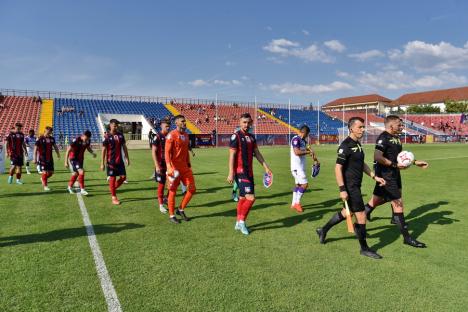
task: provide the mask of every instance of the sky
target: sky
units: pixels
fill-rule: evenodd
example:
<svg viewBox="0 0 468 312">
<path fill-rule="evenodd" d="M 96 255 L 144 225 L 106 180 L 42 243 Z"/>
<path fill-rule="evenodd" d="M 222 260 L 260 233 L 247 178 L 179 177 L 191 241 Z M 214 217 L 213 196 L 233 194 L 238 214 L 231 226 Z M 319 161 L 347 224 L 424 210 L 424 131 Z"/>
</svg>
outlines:
<svg viewBox="0 0 468 312">
<path fill-rule="evenodd" d="M 418 1 L 292 1 L 243 1 L 177 1 L 68 1 L 36 1 L 0 0 L 0 88 L 202 98 L 247 101 L 286 103 L 290 100 L 293 104 L 326 103 L 336 98 L 375 93 L 394 99 L 405 93 L 462 86 L 468 85 L 468 1 Z"/>
</svg>

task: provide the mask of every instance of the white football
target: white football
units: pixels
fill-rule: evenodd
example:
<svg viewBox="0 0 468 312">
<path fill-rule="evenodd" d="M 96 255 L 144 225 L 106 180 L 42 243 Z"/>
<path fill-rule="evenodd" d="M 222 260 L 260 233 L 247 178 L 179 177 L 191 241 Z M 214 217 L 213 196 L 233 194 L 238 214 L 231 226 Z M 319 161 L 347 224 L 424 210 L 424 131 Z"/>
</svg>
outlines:
<svg viewBox="0 0 468 312">
<path fill-rule="evenodd" d="M 403 151 L 398 154 L 397 159 L 398 164 L 405 167 L 408 167 L 412 165 L 415 158 L 413 153 L 408 151 Z"/>
</svg>

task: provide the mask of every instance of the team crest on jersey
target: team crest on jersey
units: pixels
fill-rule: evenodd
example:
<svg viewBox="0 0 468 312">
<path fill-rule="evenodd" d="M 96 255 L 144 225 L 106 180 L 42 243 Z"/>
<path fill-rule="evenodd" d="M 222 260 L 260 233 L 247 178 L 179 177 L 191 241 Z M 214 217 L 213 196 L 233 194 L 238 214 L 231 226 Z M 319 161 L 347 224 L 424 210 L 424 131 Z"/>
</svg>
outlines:
<svg viewBox="0 0 468 312">
<path fill-rule="evenodd" d="M 343 149 L 339 149 L 338 152 L 340 154 L 344 153 L 343 152 Z"/>
<path fill-rule="evenodd" d="M 185 141 L 185 135 L 180 135 L 180 139 L 183 141 Z"/>
<path fill-rule="evenodd" d="M 382 142 L 384 141 L 380 140 L 376 143 L 381 144 L 382 144 Z"/>
<path fill-rule="evenodd" d="M 248 135 L 246 138 L 246 141 L 250 143 L 251 141 L 250 137 Z"/>
</svg>

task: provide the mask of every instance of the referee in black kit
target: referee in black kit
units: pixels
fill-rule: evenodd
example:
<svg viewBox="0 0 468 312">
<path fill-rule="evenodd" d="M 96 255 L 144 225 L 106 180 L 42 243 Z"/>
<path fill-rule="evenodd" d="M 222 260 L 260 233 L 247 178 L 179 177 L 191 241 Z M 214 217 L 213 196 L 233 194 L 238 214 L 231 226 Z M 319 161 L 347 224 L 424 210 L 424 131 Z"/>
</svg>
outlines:
<svg viewBox="0 0 468 312">
<path fill-rule="evenodd" d="M 427 246 L 423 243 L 418 241 L 410 236 L 404 216 L 404 212 L 401 189 L 402 185 L 400 171 L 406 168 L 398 164 L 397 159 L 398 154 L 402 151 L 402 145 L 399 136 L 403 129 L 403 124 L 401 118 L 395 115 L 389 115 L 384 120 L 385 126 L 385 130 L 377 139 L 374 155 L 376 173 L 382 176 L 387 182 L 385 186 L 376 185 L 374 189 L 373 195 L 366 207 L 367 220 L 371 221 L 371 212 L 376 207 L 390 201 L 392 206 L 392 223 L 397 225 L 404 239 L 403 243 L 413 247 L 422 248 Z M 415 165 L 424 169 L 428 168 L 428 163 L 420 160 L 414 160 Z"/>
<path fill-rule="evenodd" d="M 361 139 L 365 131 L 364 120 L 359 117 L 352 117 L 348 123 L 349 135 L 339 146 L 335 169 L 336 180 L 338 184 L 340 193 L 340 197 L 343 201 L 348 200 L 350 212 L 355 214 L 357 222 L 354 225 L 354 230 L 361 247 L 360 254 L 369 257 L 376 259 L 383 258 L 378 254 L 369 248 L 366 241 L 366 219 L 365 208 L 361 192 L 361 184 L 364 172 L 379 184 L 384 186 L 386 182 L 384 179 L 375 175 L 364 161 L 365 155 L 359 140 Z M 343 207 L 341 211 L 336 213 L 323 227 L 316 230 L 321 244 L 325 244 L 326 233 L 335 225 L 346 219 L 346 211 Z"/>
</svg>

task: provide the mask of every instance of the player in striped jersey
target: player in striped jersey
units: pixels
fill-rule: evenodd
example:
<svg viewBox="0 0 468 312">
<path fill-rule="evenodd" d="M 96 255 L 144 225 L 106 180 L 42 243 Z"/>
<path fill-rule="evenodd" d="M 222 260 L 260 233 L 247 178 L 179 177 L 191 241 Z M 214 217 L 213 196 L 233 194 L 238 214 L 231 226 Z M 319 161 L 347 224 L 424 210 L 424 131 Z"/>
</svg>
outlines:
<svg viewBox="0 0 468 312">
<path fill-rule="evenodd" d="M 166 183 L 166 178 L 167 168 L 165 160 L 165 153 L 166 137 L 169 131 L 170 125 L 170 120 L 163 120 L 160 124 L 161 130 L 152 136 L 150 143 L 155 172 L 154 173 L 154 177 L 158 185 L 157 196 L 161 213 L 167 213 L 167 209 L 164 205 L 164 191 Z"/>
<path fill-rule="evenodd" d="M 116 190 L 123 184 L 126 179 L 126 175 L 125 162 L 128 167 L 130 165 L 130 161 L 125 139 L 122 133 L 118 131 L 119 120 L 111 119 L 109 124 L 110 130 L 105 136 L 103 141 L 102 158 L 100 169 L 103 171 L 106 166 L 107 170 L 107 174 L 109 177 L 109 187 L 111 194 L 112 203 L 115 205 L 121 204 L 116 195 Z M 119 180 L 115 179 L 119 176 Z"/>
<path fill-rule="evenodd" d="M 24 184 L 21 182 L 22 168 L 24 161 L 24 157 L 26 153 L 26 146 L 24 140 L 24 135 L 22 131 L 22 127 L 23 127 L 21 123 L 15 123 L 15 130 L 10 132 L 7 138 L 7 155 L 10 159 L 11 166 L 9 172 L 8 182 L 10 185 L 13 181 L 13 176 L 16 171 L 16 184 Z"/>
<path fill-rule="evenodd" d="M 235 180 L 238 185 L 240 194 L 237 206 L 237 220 L 235 226 L 235 230 L 240 230 L 242 234 L 249 235 L 249 231 L 245 223 L 245 221 L 255 200 L 253 169 L 253 157 L 255 156 L 267 173 L 271 174 L 271 170 L 265 161 L 257 146 L 255 137 L 249 133 L 252 123 L 252 119 L 250 113 L 243 113 L 240 119 L 240 130 L 236 131 L 231 137 L 230 144 L 229 167 L 229 174 L 227 180 L 231 185 Z"/>
<path fill-rule="evenodd" d="M 53 128 L 48 125 L 45 129 L 44 135 L 40 136 L 36 142 L 34 151 L 35 163 L 40 165 L 40 168 L 42 173 L 41 178 L 44 191 L 50 191 L 50 188 L 48 186 L 48 179 L 53 175 L 54 171 L 53 149 L 55 149 L 58 159 L 60 159 L 60 155 L 59 150 L 56 144 L 55 138 L 52 136 Z"/>
<path fill-rule="evenodd" d="M 85 189 L 84 176 L 85 178 L 84 163 L 84 155 L 86 150 L 93 155 L 94 159 L 96 156 L 90 145 L 91 132 L 87 129 L 83 134 L 75 138 L 67 149 L 65 157 L 65 166 L 67 169 L 71 165 L 73 172 L 69 181 L 68 187 L 67 189 L 70 194 L 74 194 L 73 190 L 73 186 L 77 179 L 79 183 L 80 189 L 80 193 L 83 195 L 88 195 L 88 193 Z"/>
</svg>

